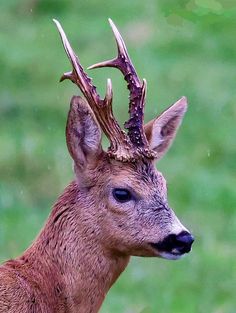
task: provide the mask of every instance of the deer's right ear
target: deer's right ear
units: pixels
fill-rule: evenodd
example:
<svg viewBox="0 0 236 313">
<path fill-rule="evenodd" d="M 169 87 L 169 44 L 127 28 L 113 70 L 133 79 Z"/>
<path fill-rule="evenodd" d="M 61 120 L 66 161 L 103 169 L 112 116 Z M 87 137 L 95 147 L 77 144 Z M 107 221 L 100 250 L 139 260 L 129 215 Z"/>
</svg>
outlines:
<svg viewBox="0 0 236 313">
<path fill-rule="evenodd" d="M 98 124 L 94 114 L 87 103 L 84 99 L 78 96 L 74 96 L 71 100 L 70 109 L 68 116 L 67 124 L 66 129 L 66 136 L 67 146 L 70 153 L 74 161 L 76 166 L 81 170 L 85 169 L 87 164 L 95 160 L 100 155 L 102 151 L 101 140 L 101 130 Z"/>
</svg>

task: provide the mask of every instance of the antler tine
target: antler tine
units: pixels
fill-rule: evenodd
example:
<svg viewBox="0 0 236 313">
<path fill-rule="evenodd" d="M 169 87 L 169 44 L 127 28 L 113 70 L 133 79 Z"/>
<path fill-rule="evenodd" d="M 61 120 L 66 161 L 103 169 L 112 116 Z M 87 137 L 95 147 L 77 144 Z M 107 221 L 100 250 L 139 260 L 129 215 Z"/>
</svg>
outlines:
<svg viewBox="0 0 236 313">
<path fill-rule="evenodd" d="M 60 35 L 65 51 L 72 65 L 73 69 L 71 72 L 64 73 L 60 80 L 61 81 L 66 80 L 64 79 L 69 79 L 74 83 L 78 85 L 82 92 L 84 94 L 88 101 L 91 100 L 96 103 L 99 103 L 101 100 L 98 94 L 97 94 L 95 86 L 92 85 L 91 80 L 84 71 L 80 63 L 78 58 L 75 54 L 71 46 L 61 25 L 56 19 L 53 19 L 56 25 Z"/>
<path fill-rule="evenodd" d="M 109 18 L 108 20 L 114 34 L 117 45 L 118 50 L 118 54 L 117 58 L 116 58 L 102 62 L 97 63 L 89 67 L 88 68 L 88 69 L 92 69 L 104 67 L 113 67 L 117 68 L 125 75 L 127 75 L 127 69 L 126 67 L 129 67 L 130 71 L 128 72 L 133 73 L 133 78 L 137 86 L 138 84 L 140 88 L 142 84 L 139 79 L 131 60 L 128 54 L 128 52 L 123 39 L 117 28 L 112 20 Z M 123 65 L 122 59 L 124 59 L 127 63 L 125 67 L 124 64 Z"/>
<path fill-rule="evenodd" d="M 67 79 L 69 79 L 78 86 L 85 97 L 89 105 L 93 111 L 103 131 L 110 141 L 111 145 L 109 149 L 109 155 L 117 159 L 117 160 L 126 161 L 134 158 L 134 154 L 132 150 L 132 146 L 130 141 L 127 135 L 120 127 L 115 119 L 113 115 L 112 106 L 112 99 L 113 95 L 112 90 L 112 84 L 110 79 L 107 80 L 107 85 L 105 98 L 102 100 L 96 90 L 96 87 L 92 84 L 92 80 L 87 75 L 84 71 L 80 63 L 79 58 L 75 54 L 71 46 L 61 25 L 57 20 L 53 19 L 57 27 L 62 40 L 63 45 L 66 53 L 72 65 L 73 70 L 69 72 L 63 74 L 60 81 Z"/>
<path fill-rule="evenodd" d="M 114 67 L 119 69 L 123 73 L 124 77 L 128 84 L 128 88 L 130 92 L 130 96 L 129 111 L 130 116 L 129 120 L 125 124 L 125 128 L 128 129 L 128 135 L 130 139 L 134 146 L 140 150 L 145 150 L 145 153 L 150 152 L 148 149 L 148 143 L 145 135 L 143 126 L 144 110 L 146 90 L 146 81 L 145 79 L 141 82 L 132 63 L 123 39 L 113 21 L 109 19 L 110 24 L 116 40 L 118 50 L 118 54 L 117 58 L 95 64 L 89 67 L 88 69 L 92 69 L 104 67 Z"/>
</svg>

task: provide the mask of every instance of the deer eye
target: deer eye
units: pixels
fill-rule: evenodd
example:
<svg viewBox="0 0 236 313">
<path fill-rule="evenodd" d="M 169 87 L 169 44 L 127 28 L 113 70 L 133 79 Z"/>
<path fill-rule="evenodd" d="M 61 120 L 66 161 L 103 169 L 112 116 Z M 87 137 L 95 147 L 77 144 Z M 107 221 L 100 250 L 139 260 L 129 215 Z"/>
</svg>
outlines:
<svg viewBox="0 0 236 313">
<path fill-rule="evenodd" d="M 132 200 L 132 195 L 130 191 L 126 189 L 119 188 L 115 188 L 113 191 L 113 196 L 117 202 L 124 203 L 129 201 Z"/>
</svg>

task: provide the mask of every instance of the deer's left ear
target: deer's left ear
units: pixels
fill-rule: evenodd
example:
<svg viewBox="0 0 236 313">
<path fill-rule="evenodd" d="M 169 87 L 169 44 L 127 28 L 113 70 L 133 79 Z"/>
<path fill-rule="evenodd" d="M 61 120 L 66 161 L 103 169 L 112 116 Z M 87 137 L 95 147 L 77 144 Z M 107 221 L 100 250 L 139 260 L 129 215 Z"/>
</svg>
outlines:
<svg viewBox="0 0 236 313">
<path fill-rule="evenodd" d="M 146 136 L 149 142 L 151 149 L 157 152 L 157 159 L 160 159 L 166 152 L 170 146 L 175 137 L 184 115 L 187 109 L 187 98 L 183 97 L 166 110 L 160 115 L 156 118 L 147 123 L 144 127 Z"/>
</svg>

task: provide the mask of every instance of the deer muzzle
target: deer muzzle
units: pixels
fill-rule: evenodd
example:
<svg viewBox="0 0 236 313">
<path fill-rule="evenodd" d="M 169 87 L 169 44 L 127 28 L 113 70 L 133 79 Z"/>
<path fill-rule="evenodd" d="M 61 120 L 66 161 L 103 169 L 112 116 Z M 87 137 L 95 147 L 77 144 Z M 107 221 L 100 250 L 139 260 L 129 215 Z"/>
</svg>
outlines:
<svg viewBox="0 0 236 313">
<path fill-rule="evenodd" d="M 171 259 L 178 259 L 183 255 L 191 251 L 191 248 L 194 241 L 194 239 L 193 235 L 186 231 L 182 231 L 182 232 L 176 235 L 177 234 L 170 234 L 166 237 L 165 237 L 163 241 L 156 243 L 151 243 L 151 245 L 154 249 L 158 250 L 160 256 L 164 258 Z"/>
</svg>

